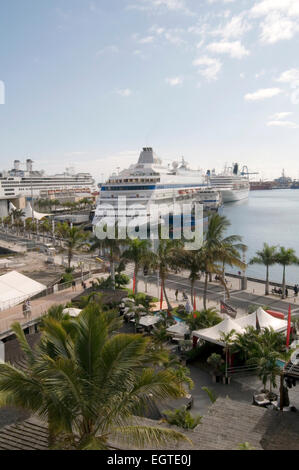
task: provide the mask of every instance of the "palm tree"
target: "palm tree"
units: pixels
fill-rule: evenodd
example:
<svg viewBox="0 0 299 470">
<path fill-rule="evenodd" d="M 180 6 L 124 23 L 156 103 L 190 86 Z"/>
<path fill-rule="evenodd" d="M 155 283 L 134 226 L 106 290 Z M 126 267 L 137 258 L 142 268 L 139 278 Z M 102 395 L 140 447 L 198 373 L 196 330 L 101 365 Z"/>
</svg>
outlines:
<svg viewBox="0 0 299 470">
<path fill-rule="evenodd" d="M 262 343 L 257 342 L 254 351 L 251 356 L 247 363 L 257 366 L 258 376 L 261 380 L 264 388 L 265 389 L 269 379 L 269 386 L 270 396 L 272 393 L 272 388 L 277 386 L 276 379 L 279 374 L 280 376 L 281 370 L 279 366 L 278 367 L 277 361 L 279 358 L 279 353 L 266 345 Z"/>
<path fill-rule="evenodd" d="M 49 220 L 50 219 L 43 219 L 39 226 L 39 230 L 42 232 L 43 236 L 43 241 L 45 241 L 45 237 L 46 233 L 51 233 L 52 229 L 52 226 Z"/>
<path fill-rule="evenodd" d="M 165 283 L 168 274 L 171 270 L 176 269 L 180 266 L 181 262 L 181 256 L 178 255 L 183 249 L 183 243 L 181 240 L 169 239 L 160 239 L 156 253 L 153 253 L 151 264 L 154 268 L 158 270 L 161 282 L 162 291 L 163 291 L 165 300 L 166 300 L 169 313 L 172 309 L 171 304 L 167 295 Z"/>
<path fill-rule="evenodd" d="M 283 247 L 280 247 L 280 251 L 277 253 L 276 258 L 277 263 L 283 266 L 283 270 L 282 289 L 282 298 L 285 298 L 286 284 L 286 266 L 288 266 L 299 263 L 299 259 L 296 256 L 295 250 L 291 248 L 287 249 Z"/>
<path fill-rule="evenodd" d="M 90 240 L 89 246 L 91 251 L 98 249 L 103 250 L 101 249 L 108 250 L 108 257 L 110 265 L 110 274 L 112 282 L 113 289 L 115 290 L 115 263 L 119 260 L 121 253 L 121 249 L 126 243 L 126 241 L 118 238 L 117 235 L 115 238 L 111 239 L 107 237 L 104 239 L 100 239 L 95 236 Z"/>
<path fill-rule="evenodd" d="M 182 255 L 182 260 L 181 267 L 189 271 L 189 277 L 191 285 L 191 301 L 193 307 L 194 305 L 194 290 L 195 282 L 201 278 L 201 272 L 204 271 L 204 263 L 201 250 L 196 250 L 192 251 L 185 251 Z"/>
<path fill-rule="evenodd" d="M 224 349 L 226 361 L 225 372 L 225 377 L 228 378 L 228 365 L 230 362 L 230 350 L 232 346 L 234 343 L 234 337 L 236 332 L 234 329 L 227 333 L 225 333 L 221 332 L 220 336 L 220 340 L 224 343 Z"/>
<path fill-rule="evenodd" d="M 222 319 L 214 308 L 210 308 L 210 309 L 203 310 L 199 312 L 194 312 L 188 315 L 189 316 L 185 319 L 186 323 L 189 327 L 191 332 L 194 331 L 201 329 L 209 328 L 221 322 L 223 320 Z"/>
<path fill-rule="evenodd" d="M 151 254 L 150 249 L 150 240 L 142 240 L 137 238 L 133 240 L 129 239 L 127 243 L 128 243 L 128 248 L 124 251 L 122 255 L 122 259 L 128 262 L 132 262 L 134 265 L 134 286 L 133 293 L 136 294 L 138 293 L 138 273 L 141 267 L 142 267 L 146 264 L 148 264 L 148 260 Z"/>
<path fill-rule="evenodd" d="M 60 231 L 67 249 L 68 263 L 68 269 L 72 268 L 71 267 L 71 263 L 73 258 L 74 250 L 82 246 L 87 243 L 87 234 L 78 227 L 70 227 L 67 223 L 60 226 Z"/>
<path fill-rule="evenodd" d="M 277 247 L 275 246 L 270 246 L 266 243 L 265 242 L 263 248 L 261 251 L 257 251 L 256 255 L 257 255 L 250 260 L 249 264 L 258 264 L 266 266 L 266 280 L 265 295 L 269 295 L 269 267 L 277 263 L 277 251 L 276 253 Z"/>
<path fill-rule="evenodd" d="M 245 265 L 241 259 L 240 250 L 245 248 L 245 245 L 241 244 L 241 237 L 234 235 L 224 237 L 225 232 L 230 225 L 230 223 L 226 217 L 218 214 L 213 214 L 209 220 L 208 227 L 203 244 L 202 248 L 200 249 L 204 268 L 205 276 L 204 290 L 203 299 L 204 309 L 208 308 L 206 304 L 209 275 L 213 273 L 217 274 L 229 297 L 229 293 L 224 278 L 224 270 L 219 267 L 218 263 L 227 264 L 231 266 L 236 266 L 242 269 L 245 269 Z"/>
<path fill-rule="evenodd" d="M 137 425 L 134 415 L 142 410 L 147 409 L 151 400 L 160 401 L 170 398 L 178 398 L 185 395 L 177 382 L 176 375 L 168 370 L 157 368 L 157 363 L 153 362 L 153 355 L 149 348 L 151 340 L 140 335 L 114 334 L 110 327 L 110 321 L 105 313 L 92 305 L 84 310 L 78 318 L 63 323 L 52 318 L 45 319 L 40 344 L 32 351 L 19 324 L 14 325 L 14 331 L 25 354 L 27 364 L 25 370 L 20 370 L 9 364 L 0 364 L 0 389 L 2 393 L 2 404 L 20 407 L 30 411 L 44 420 L 48 421 L 51 448 L 102 450 L 111 449 L 111 442 L 125 442 L 135 447 L 142 447 L 155 445 L 166 446 L 170 441 L 189 440 L 184 436 L 175 430 Z"/>
</svg>

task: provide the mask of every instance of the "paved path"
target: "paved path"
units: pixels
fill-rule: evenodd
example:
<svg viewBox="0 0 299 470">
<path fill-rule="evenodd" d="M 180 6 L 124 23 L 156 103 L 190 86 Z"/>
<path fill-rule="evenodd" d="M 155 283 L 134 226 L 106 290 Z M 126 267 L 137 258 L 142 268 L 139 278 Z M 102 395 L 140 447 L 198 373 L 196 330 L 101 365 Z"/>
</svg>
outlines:
<svg viewBox="0 0 299 470">
<path fill-rule="evenodd" d="M 14 322 L 18 322 L 24 325 L 29 322 L 46 314 L 49 308 L 54 305 L 67 304 L 70 300 L 83 291 L 80 283 L 78 283 L 75 291 L 71 288 L 55 293 L 51 295 L 39 298 L 31 301 L 31 309 L 32 311 L 30 319 L 25 319 L 23 315 L 22 308 L 22 304 L 12 307 L 4 311 L 0 312 L 0 334 L 10 330 L 11 326 Z M 86 282 L 87 287 L 90 287 L 92 278 Z M 100 277 L 98 274 L 93 277 Z"/>
<path fill-rule="evenodd" d="M 269 309 L 283 313 L 287 316 L 290 303 L 293 315 L 299 315 L 299 298 L 293 296 L 283 300 L 276 296 L 271 295 L 267 296 L 264 295 L 264 285 L 259 283 L 249 282 L 247 291 L 240 290 L 240 280 L 227 277 L 230 294 L 230 298 L 225 301 L 238 310 L 238 316 L 243 315 L 248 313 L 248 307 L 253 305 L 260 306 L 267 306 Z M 166 289 L 170 300 L 175 301 L 175 292 L 178 288 L 179 294 L 178 300 L 183 303 L 182 298 L 182 293 L 184 290 L 190 299 L 190 293 L 191 287 L 187 272 L 182 272 L 179 274 L 169 274 L 166 283 Z M 225 289 L 217 282 L 209 282 L 207 294 L 207 303 L 209 308 L 214 307 L 219 309 L 220 301 L 225 299 Z M 141 292 L 146 292 L 154 296 L 159 298 L 160 294 L 160 288 L 157 283 L 157 275 L 151 275 L 146 278 L 140 273 L 138 277 L 138 290 Z M 195 288 L 197 309 L 203 309 L 203 301 L 204 283 L 200 281 L 196 281 Z M 132 278 L 133 277 L 133 270 L 132 266 L 127 266 L 126 273 Z M 131 278 L 130 287 L 132 288 L 132 280 Z"/>
</svg>

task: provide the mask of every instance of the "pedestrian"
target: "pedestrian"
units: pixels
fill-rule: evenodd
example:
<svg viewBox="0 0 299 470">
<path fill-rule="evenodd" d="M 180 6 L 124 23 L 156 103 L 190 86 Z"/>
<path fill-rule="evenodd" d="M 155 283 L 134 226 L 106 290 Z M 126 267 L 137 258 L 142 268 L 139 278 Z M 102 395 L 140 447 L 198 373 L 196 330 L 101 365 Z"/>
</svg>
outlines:
<svg viewBox="0 0 299 470">
<path fill-rule="evenodd" d="M 288 295 L 288 290 L 286 287 L 285 292 L 285 296 L 287 299 Z"/>
<path fill-rule="evenodd" d="M 76 282 L 74 281 L 72 281 L 72 290 L 75 291 L 76 289 Z"/>
<path fill-rule="evenodd" d="M 25 300 L 22 305 L 22 309 L 23 315 L 26 320 L 27 317 L 27 305 Z"/>
<path fill-rule="evenodd" d="M 179 293 L 178 289 L 176 289 L 175 294 L 176 301 L 178 301 L 178 295 Z"/>
<path fill-rule="evenodd" d="M 188 297 L 184 291 L 183 292 L 182 294 L 183 300 L 188 300 Z"/>
<path fill-rule="evenodd" d="M 294 289 L 294 293 L 297 298 L 298 295 L 298 284 L 295 284 Z"/>
<path fill-rule="evenodd" d="M 26 304 L 27 302 L 26 308 L 27 306 L 27 318 L 30 318 L 31 316 L 31 304 L 29 300 L 27 300 Z"/>
</svg>

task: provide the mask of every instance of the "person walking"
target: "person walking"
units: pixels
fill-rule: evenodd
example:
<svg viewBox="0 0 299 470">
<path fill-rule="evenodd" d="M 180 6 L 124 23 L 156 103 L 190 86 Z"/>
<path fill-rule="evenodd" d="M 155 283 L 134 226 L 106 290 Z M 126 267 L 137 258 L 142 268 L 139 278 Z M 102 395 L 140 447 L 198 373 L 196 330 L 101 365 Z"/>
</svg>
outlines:
<svg viewBox="0 0 299 470">
<path fill-rule="evenodd" d="M 176 289 L 175 294 L 176 301 L 178 301 L 178 295 L 179 293 L 178 289 Z"/>
<path fill-rule="evenodd" d="M 27 317 L 27 304 L 25 300 L 22 305 L 22 309 L 23 315 L 26 320 Z"/>
<path fill-rule="evenodd" d="M 27 300 L 26 305 L 27 314 L 27 318 L 30 318 L 31 316 L 31 305 L 30 300 Z"/>
<path fill-rule="evenodd" d="M 295 284 L 294 289 L 294 293 L 297 298 L 298 295 L 298 284 Z"/>
<path fill-rule="evenodd" d="M 76 289 L 76 282 L 74 281 L 72 281 L 72 290 L 75 291 Z"/>
</svg>

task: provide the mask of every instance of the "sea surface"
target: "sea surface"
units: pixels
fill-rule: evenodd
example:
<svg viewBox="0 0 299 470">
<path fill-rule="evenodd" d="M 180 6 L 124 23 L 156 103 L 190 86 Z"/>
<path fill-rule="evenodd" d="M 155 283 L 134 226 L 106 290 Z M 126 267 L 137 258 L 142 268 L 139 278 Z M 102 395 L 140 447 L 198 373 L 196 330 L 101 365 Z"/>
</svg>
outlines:
<svg viewBox="0 0 299 470">
<path fill-rule="evenodd" d="M 222 210 L 222 214 L 226 216 L 231 222 L 231 226 L 228 232 L 232 234 L 242 235 L 244 243 L 249 247 L 246 254 L 247 262 L 254 256 L 257 250 L 261 250 L 264 242 L 273 245 L 282 246 L 295 249 L 299 258 L 299 190 L 282 190 L 251 191 L 249 199 L 233 203 L 225 204 Z M 291 266 L 286 268 L 286 279 L 289 284 L 299 283 L 299 266 Z M 247 268 L 247 275 L 261 279 L 265 279 L 265 267 L 258 265 L 252 265 Z M 282 266 L 275 265 L 270 268 L 270 280 L 277 282 L 282 282 Z M 236 272 L 232 268 L 227 268 L 227 272 Z"/>
</svg>

